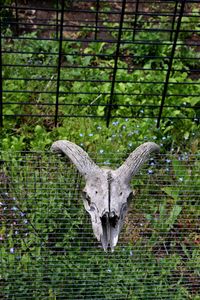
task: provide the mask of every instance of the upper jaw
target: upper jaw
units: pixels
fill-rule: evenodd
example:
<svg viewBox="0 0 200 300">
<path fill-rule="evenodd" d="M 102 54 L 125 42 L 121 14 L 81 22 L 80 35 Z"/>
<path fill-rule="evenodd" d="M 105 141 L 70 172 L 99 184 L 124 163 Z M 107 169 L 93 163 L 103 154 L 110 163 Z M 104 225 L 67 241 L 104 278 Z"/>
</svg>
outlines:
<svg viewBox="0 0 200 300">
<path fill-rule="evenodd" d="M 118 224 L 119 216 L 113 211 L 111 212 L 107 212 L 101 217 L 102 233 L 101 240 L 102 246 L 105 251 L 107 251 L 108 248 L 110 248 L 112 252 L 113 252 L 118 240 L 119 230 L 119 222 Z"/>
</svg>

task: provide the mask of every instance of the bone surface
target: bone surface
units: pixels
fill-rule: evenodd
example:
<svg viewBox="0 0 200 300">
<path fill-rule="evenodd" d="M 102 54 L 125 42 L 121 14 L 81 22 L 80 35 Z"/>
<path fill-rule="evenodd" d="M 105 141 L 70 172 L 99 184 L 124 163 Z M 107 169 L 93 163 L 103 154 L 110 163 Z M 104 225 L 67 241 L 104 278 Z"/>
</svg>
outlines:
<svg viewBox="0 0 200 300">
<path fill-rule="evenodd" d="M 143 144 L 138 147 L 130 154 L 126 160 L 118 169 L 114 170 L 101 168 L 95 164 L 86 152 L 79 146 L 69 141 L 63 140 L 58 141 L 54 142 L 51 148 L 52 151 L 65 154 L 77 168 L 81 175 L 85 178 L 86 184 L 83 190 L 83 200 L 86 211 L 90 214 L 94 235 L 96 236 L 97 240 L 101 242 L 102 246 L 106 252 L 109 247 L 113 252 L 118 240 L 120 231 L 121 231 L 128 208 L 129 201 L 132 197 L 132 191 L 130 185 L 131 178 L 135 175 L 146 161 L 151 153 L 159 151 L 159 146 L 151 141 Z"/>
</svg>

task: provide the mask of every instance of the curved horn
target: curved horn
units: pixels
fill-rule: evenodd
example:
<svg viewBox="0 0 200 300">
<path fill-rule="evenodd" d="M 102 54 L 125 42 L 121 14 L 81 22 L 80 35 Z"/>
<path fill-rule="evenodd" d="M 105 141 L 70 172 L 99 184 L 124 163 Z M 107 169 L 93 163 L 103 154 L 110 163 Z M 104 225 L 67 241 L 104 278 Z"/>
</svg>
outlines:
<svg viewBox="0 0 200 300">
<path fill-rule="evenodd" d="M 158 145 L 152 142 L 146 142 L 135 149 L 129 156 L 123 164 L 123 165 L 118 168 L 115 172 L 115 176 L 118 177 L 124 178 L 124 181 L 130 182 L 132 176 L 134 176 L 138 171 L 141 166 L 145 163 L 148 158 L 149 155 L 153 152 L 159 152 L 159 148 L 160 149 Z"/>
<path fill-rule="evenodd" d="M 58 140 L 52 144 L 51 149 L 52 151 L 60 153 L 64 153 L 72 162 L 77 168 L 80 173 L 85 177 L 87 178 L 93 174 L 95 172 L 101 172 L 101 169 L 95 164 L 84 150 L 80 147 L 73 143 L 66 140 Z"/>
</svg>

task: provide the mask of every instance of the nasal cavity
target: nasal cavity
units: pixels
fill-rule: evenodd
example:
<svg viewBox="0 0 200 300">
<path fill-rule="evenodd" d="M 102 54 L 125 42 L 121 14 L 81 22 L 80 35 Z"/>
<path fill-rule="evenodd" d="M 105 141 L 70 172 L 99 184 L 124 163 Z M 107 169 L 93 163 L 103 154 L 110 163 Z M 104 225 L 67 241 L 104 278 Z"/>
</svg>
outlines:
<svg viewBox="0 0 200 300">
<path fill-rule="evenodd" d="M 119 218 L 115 213 L 116 212 L 112 212 L 110 213 L 109 222 L 112 227 L 115 227 L 118 222 Z"/>
<path fill-rule="evenodd" d="M 117 224 L 119 220 L 119 217 L 114 213 L 116 212 L 111 212 L 109 213 L 107 212 L 101 217 L 102 225 L 105 225 L 109 223 L 111 225 L 109 226 L 115 227 Z"/>
</svg>

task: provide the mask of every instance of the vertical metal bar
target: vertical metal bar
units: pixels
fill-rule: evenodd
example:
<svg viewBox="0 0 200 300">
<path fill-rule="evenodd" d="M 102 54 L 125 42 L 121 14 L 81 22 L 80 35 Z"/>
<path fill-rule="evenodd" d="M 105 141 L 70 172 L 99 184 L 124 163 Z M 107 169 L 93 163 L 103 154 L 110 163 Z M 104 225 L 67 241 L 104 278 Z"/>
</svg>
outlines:
<svg viewBox="0 0 200 300">
<path fill-rule="evenodd" d="M 164 104 L 166 97 L 168 87 L 169 79 L 171 71 L 173 60 L 176 48 L 177 41 L 180 29 L 181 23 L 182 18 L 184 10 L 186 0 L 182 0 L 181 2 L 181 6 L 177 23 L 174 39 L 173 45 L 171 53 L 170 60 L 168 66 L 168 68 L 165 81 L 164 87 L 162 95 L 162 99 L 161 101 L 159 113 L 157 121 L 157 128 L 159 128 L 162 114 L 163 110 Z"/>
<path fill-rule="evenodd" d="M 2 75 L 2 23 L 1 21 L 0 28 L 0 127 L 3 127 L 3 87 L 2 78 L 3 80 Z"/>
<path fill-rule="evenodd" d="M 58 122 L 58 116 L 59 98 L 60 80 L 61 65 L 62 55 L 62 50 L 63 34 L 64 12 L 64 8 L 65 0 L 62 0 L 61 5 L 61 12 L 60 27 L 59 44 L 58 62 L 57 71 L 57 82 L 56 95 L 55 112 L 55 127 L 57 126 Z"/>
<path fill-rule="evenodd" d="M 176 0 L 174 11 L 172 22 L 172 26 L 170 34 L 170 41 L 172 41 L 173 37 L 173 35 L 175 23 L 177 12 L 178 4 L 179 0 Z"/>
<path fill-rule="evenodd" d="M 135 13 L 134 23 L 133 36 L 133 42 L 135 40 L 135 36 L 137 23 L 138 14 L 139 4 L 139 0 L 136 0 Z"/>
<path fill-rule="evenodd" d="M 97 0 L 96 3 L 96 7 L 95 22 L 95 40 L 97 40 L 98 27 L 98 23 L 99 11 L 99 0 Z"/>
<path fill-rule="evenodd" d="M 15 23 L 16 22 L 15 26 L 16 30 L 15 28 L 16 32 L 17 37 L 19 34 L 19 23 L 18 8 L 18 2 L 19 1 L 15 0 L 15 21 L 16 19 Z"/>
<path fill-rule="evenodd" d="M 2 42 L 1 42 L 2 40 L 1 35 L 0 37 L 0 127 L 3 127 L 3 90 L 2 75 Z M 1 29 L 0 32 L 0 36 L 2 33 L 1 34 Z"/>
<path fill-rule="evenodd" d="M 121 41 L 122 32 L 124 17 L 126 4 L 126 0 L 122 0 L 122 6 L 120 20 L 118 35 L 117 42 L 116 51 L 115 55 L 114 66 L 113 70 L 111 88 L 109 104 L 108 102 L 107 104 L 106 123 L 108 128 L 110 121 L 111 117 L 111 113 L 113 105 L 114 99 L 114 92 L 116 76 L 117 73 L 118 63 L 119 54 Z"/>
<path fill-rule="evenodd" d="M 57 0 L 56 3 L 56 39 L 58 39 L 58 33 L 59 29 L 58 31 L 59 25 L 58 26 L 59 19 L 59 12 L 58 11 L 59 7 L 59 3 L 58 5 L 59 1 L 60 0 Z"/>
</svg>

